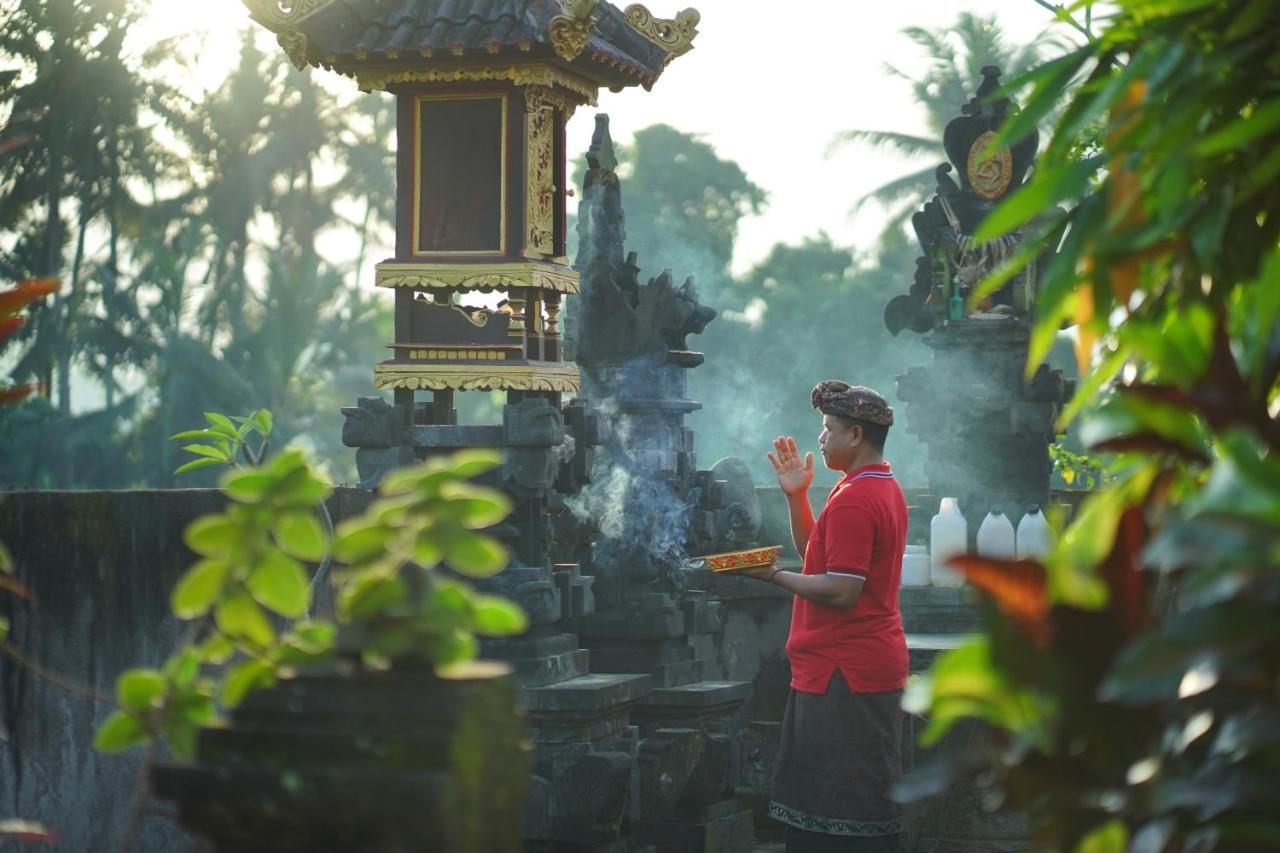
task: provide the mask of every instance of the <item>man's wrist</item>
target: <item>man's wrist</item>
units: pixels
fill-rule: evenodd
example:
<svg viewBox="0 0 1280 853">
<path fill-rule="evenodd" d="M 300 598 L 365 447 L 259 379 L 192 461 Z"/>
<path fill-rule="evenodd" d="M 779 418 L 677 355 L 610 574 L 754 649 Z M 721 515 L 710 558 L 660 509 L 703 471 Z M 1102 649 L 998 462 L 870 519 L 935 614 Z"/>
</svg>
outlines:
<svg viewBox="0 0 1280 853">
<path fill-rule="evenodd" d="M 771 584 L 773 584 L 778 574 L 783 571 L 783 568 L 779 566 L 775 566 L 766 580 Z"/>
</svg>

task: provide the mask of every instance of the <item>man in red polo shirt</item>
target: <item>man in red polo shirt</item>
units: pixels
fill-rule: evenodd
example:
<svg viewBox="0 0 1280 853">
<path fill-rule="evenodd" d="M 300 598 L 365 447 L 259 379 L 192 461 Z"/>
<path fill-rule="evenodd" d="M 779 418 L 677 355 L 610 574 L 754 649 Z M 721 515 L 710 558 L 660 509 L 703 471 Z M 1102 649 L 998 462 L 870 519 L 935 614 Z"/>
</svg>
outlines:
<svg viewBox="0 0 1280 853">
<path fill-rule="evenodd" d="M 789 504 L 793 539 L 804 560 L 803 573 L 783 572 L 776 565 L 746 572 L 795 594 L 787 650 L 793 673 L 769 815 L 787 825 L 787 851 L 897 851 L 900 843 L 901 813 L 889 790 L 901 778 L 901 696 L 908 672 L 907 648 L 897 601 L 907 526 L 907 511 L 902 491 L 881 453 L 894 413 L 883 397 L 870 389 L 833 380 L 815 386 L 811 403 L 824 417 L 818 445 L 826 467 L 844 473 L 815 521 L 807 495 L 814 473 L 812 452 L 801 459 L 794 437 L 778 438 L 769 456 Z"/>
</svg>

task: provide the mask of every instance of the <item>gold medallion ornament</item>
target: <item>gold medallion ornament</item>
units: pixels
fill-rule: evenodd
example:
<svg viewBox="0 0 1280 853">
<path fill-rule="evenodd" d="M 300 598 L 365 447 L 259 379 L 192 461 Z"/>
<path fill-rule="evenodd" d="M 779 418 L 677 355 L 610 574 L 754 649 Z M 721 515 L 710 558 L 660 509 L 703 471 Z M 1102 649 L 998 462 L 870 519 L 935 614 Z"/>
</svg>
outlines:
<svg viewBox="0 0 1280 853">
<path fill-rule="evenodd" d="M 1013 172 L 1012 153 L 1008 147 L 1003 147 L 994 152 L 987 151 L 997 135 L 993 130 L 984 133 L 974 142 L 969 151 L 967 166 L 968 181 L 974 192 L 985 199 L 992 200 L 999 198 L 1008 188 L 1012 180 Z"/>
</svg>

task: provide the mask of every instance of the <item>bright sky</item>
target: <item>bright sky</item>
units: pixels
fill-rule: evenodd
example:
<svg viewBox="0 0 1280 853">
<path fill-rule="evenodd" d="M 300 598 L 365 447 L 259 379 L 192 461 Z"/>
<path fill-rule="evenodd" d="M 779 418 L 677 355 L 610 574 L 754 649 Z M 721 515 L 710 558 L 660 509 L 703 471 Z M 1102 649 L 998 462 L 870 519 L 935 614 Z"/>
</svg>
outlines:
<svg viewBox="0 0 1280 853">
<path fill-rule="evenodd" d="M 867 207 L 852 221 L 847 212 L 862 194 L 925 163 L 914 164 L 875 150 L 850 146 L 829 159 L 825 153 L 836 132 L 851 128 L 922 132 L 924 123 L 905 83 L 883 73 L 887 61 L 911 74 L 923 68 L 923 55 L 900 32 L 907 26 L 942 27 L 954 22 L 961 9 L 984 15 L 997 14 L 1011 42 L 1029 41 L 1049 24 L 1050 14 L 1032 0 L 917 0 L 877 3 L 825 0 L 770 5 L 756 0 L 645 0 L 655 14 L 670 17 L 690 1 L 703 15 L 694 51 L 672 62 L 652 92 L 632 88 L 618 94 L 601 91 L 599 110 L 609 113 L 615 141 L 624 142 L 638 129 L 660 121 L 699 136 L 743 167 L 749 178 L 769 192 L 768 208 L 743 222 L 734 265 L 739 272 L 764 256 L 775 242 L 795 243 L 824 229 L 839 243 L 867 249 L 880 229 L 875 207 Z M 156 9 L 138 36 L 140 43 L 183 33 L 208 35 L 197 70 L 201 86 L 215 86 L 237 54 L 237 30 L 250 23 L 240 0 L 155 0 Z M 569 150 L 574 156 L 589 145 L 595 109 L 580 109 L 569 126 Z"/>
</svg>

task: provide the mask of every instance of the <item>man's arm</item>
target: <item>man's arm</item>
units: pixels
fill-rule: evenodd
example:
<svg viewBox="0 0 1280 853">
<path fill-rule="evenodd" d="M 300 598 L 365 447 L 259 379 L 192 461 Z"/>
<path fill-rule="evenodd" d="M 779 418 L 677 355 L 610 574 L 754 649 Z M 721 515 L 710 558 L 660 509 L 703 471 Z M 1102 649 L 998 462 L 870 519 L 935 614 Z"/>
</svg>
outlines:
<svg viewBox="0 0 1280 853">
<path fill-rule="evenodd" d="M 808 500 L 807 491 L 787 495 L 788 508 L 790 521 L 790 527 L 794 545 L 802 560 L 805 556 L 807 545 L 814 526 L 814 517 L 811 506 Z"/>
<path fill-rule="evenodd" d="M 827 574 L 805 575 L 795 572 L 781 571 L 774 572 L 774 567 L 768 567 L 757 574 L 758 569 L 747 571 L 754 577 L 766 580 L 772 575 L 772 583 L 808 600 L 838 609 L 847 610 L 855 606 L 865 583 L 864 579 L 855 575 L 837 574 Z"/>
</svg>

